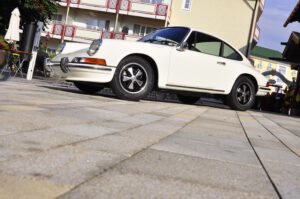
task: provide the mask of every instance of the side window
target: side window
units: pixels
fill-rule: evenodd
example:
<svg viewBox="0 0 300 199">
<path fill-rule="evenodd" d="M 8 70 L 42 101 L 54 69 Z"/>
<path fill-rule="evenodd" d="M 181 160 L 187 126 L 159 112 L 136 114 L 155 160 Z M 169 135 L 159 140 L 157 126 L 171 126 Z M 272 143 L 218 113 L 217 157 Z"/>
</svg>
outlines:
<svg viewBox="0 0 300 199">
<path fill-rule="evenodd" d="M 219 39 L 213 37 L 202 33 L 197 32 L 193 32 L 187 42 L 188 44 L 188 49 L 193 51 L 200 52 L 207 54 L 216 56 L 220 56 L 221 47 L 222 43 Z"/>
<path fill-rule="evenodd" d="M 232 48 L 228 45 L 224 43 L 223 57 L 226 58 L 236 60 L 242 61 L 243 59 L 239 53 L 238 53 Z"/>
</svg>

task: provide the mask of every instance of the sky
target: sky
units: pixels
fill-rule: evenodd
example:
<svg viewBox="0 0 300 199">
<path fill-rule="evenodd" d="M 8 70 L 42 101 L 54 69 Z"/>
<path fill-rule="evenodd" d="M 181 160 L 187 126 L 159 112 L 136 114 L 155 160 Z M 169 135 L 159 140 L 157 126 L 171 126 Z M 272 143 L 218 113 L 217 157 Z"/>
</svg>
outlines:
<svg viewBox="0 0 300 199">
<path fill-rule="evenodd" d="M 281 42 L 287 42 L 292 31 L 300 32 L 300 23 L 296 22 L 289 24 L 287 28 L 282 27 L 294 8 L 298 0 L 266 0 L 265 8 L 263 14 L 260 19 L 258 24 L 261 30 L 260 39 L 257 46 L 260 46 L 276 50 L 282 52 L 285 46 L 281 45 Z"/>
</svg>

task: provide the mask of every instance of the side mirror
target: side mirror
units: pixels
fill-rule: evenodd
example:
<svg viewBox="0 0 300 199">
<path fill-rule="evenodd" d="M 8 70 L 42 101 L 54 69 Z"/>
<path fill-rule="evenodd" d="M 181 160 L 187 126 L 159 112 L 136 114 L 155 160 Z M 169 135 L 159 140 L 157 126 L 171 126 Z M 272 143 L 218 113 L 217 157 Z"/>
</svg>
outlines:
<svg viewBox="0 0 300 199">
<path fill-rule="evenodd" d="M 179 51 L 181 51 L 181 52 L 185 50 L 188 46 L 187 42 L 183 42 L 179 44 L 176 49 Z"/>
</svg>

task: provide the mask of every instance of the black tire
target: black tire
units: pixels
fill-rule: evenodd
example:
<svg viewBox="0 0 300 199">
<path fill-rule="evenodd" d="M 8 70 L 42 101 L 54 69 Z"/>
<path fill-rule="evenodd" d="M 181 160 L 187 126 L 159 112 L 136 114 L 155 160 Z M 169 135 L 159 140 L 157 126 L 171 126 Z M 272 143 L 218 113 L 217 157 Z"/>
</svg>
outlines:
<svg viewBox="0 0 300 199">
<path fill-rule="evenodd" d="M 152 91 L 154 84 L 155 78 L 153 69 L 149 63 L 144 59 L 138 56 L 131 56 L 121 61 L 116 70 L 112 81 L 111 82 L 111 87 L 114 92 L 118 98 L 128 100 L 137 101 L 145 97 Z"/>
<path fill-rule="evenodd" d="M 201 98 L 197 97 L 191 96 L 186 96 L 178 94 L 177 93 L 177 97 L 179 101 L 185 104 L 194 104 Z"/>
<path fill-rule="evenodd" d="M 74 85 L 80 90 L 84 93 L 90 94 L 94 94 L 101 91 L 104 88 L 96 84 L 91 83 L 79 82 L 74 82 Z"/>
<path fill-rule="evenodd" d="M 227 97 L 227 103 L 232 109 L 241 111 L 245 111 L 249 109 L 253 106 L 255 102 L 256 90 L 253 82 L 250 78 L 243 76 L 239 78 L 238 78 L 235 83 L 232 89 L 230 94 Z"/>
</svg>

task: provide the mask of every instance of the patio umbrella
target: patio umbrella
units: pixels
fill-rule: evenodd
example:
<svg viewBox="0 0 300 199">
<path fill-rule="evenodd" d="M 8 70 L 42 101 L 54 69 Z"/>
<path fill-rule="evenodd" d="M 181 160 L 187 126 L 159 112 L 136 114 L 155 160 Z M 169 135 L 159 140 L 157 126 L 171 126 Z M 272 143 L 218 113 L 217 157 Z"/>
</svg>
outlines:
<svg viewBox="0 0 300 199">
<path fill-rule="evenodd" d="M 16 8 L 12 11 L 9 26 L 9 27 L 5 36 L 5 40 L 6 40 L 10 41 L 8 42 L 19 41 L 19 35 L 20 31 L 19 27 L 20 23 L 20 13 L 18 8 Z"/>
</svg>

